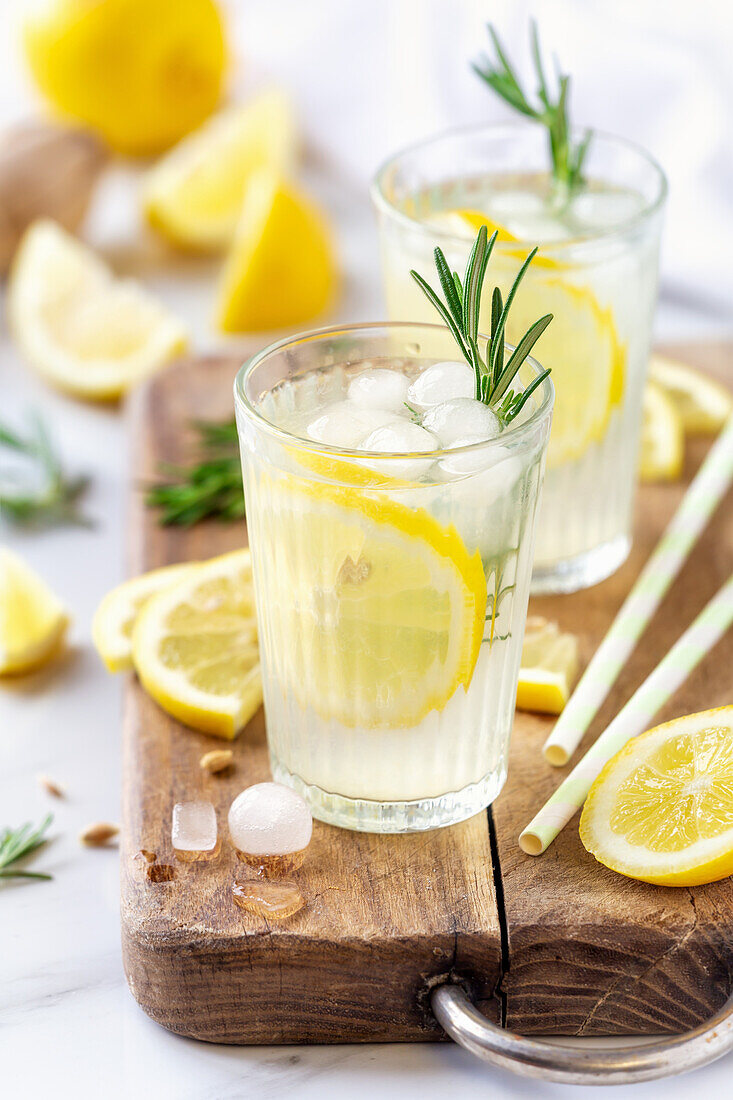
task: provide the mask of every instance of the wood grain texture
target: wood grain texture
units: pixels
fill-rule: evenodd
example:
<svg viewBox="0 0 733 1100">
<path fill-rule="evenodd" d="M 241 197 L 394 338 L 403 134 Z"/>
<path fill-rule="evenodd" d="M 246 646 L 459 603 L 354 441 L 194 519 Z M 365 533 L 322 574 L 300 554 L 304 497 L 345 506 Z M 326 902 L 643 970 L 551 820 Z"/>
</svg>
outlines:
<svg viewBox="0 0 733 1100">
<path fill-rule="evenodd" d="M 589 1035 L 682 1031 L 701 1021 L 722 1004 L 730 992 L 733 969 L 733 884 L 730 880 L 690 890 L 655 887 L 623 879 L 595 862 L 580 845 L 576 817 L 541 858 L 528 857 L 518 848 L 517 836 L 569 769 L 551 769 L 540 754 L 552 721 L 518 713 L 513 735 L 508 783 L 491 810 L 497 841 L 509 953 L 503 985 L 507 1026 L 523 1032 Z M 729 575 L 733 566 L 733 494 L 729 492 L 642 639 L 572 762 L 587 748 Z M 638 493 L 634 545 L 628 562 L 609 580 L 578 595 L 532 600 L 530 611 L 557 620 L 563 629 L 579 634 L 585 661 L 591 656 L 677 505 L 707 449 L 707 441 L 695 440 L 688 447 L 684 484 L 646 486 Z M 658 715 L 658 721 L 733 702 L 733 638 L 729 632 Z M 670 353 L 697 365 L 730 384 L 733 380 L 733 346 L 724 344 L 669 349 Z"/>
<path fill-rule="evenodd" d="M 317 822 L 305 864 L 293 875 L 308 900 L 305 909 L 279 926 L 239 910 L 231 898 L 231 884 L 241 867 L 227 843 L 226 816 L 231 801 L 242 788 L 269 777 L 262 712 L 234 742 L 235 766 L 230 774 L 209 776 L 199 769 L 200 755 L 224 742 L 186 730 L 160 710 L 131 678 L 126 691 L 124 727 L 122 870 L 122 927 L 124 964 L 131 990 L 146 1012 L 165 1027 L 193 1038 L 232 1043 L 329 1042 L 438 1039 L 443 1035 L 423 1003 L 430 981 L 449 973 L 469 980 L 482 1009 L 497 1019 L 499 1005 L 492 996 L 501 975 L 500 935 L 486 814 L 481 814 L 455 828 L 405 837 L 385 837 L 345 832 Z M 191 457 L 188 424 L 192 418 L 217 418 L 232 414 L 231 385 L 238 363 L 229 358 L 184 363 L 157 377 L 134 396 L 130 411 L 135 432 L 133 486 L 152 479 L 159 460 L 176 462 Z M 245 525 L 203 524 L 189 531 L 157 527 L 154 515 L 143 509 L 137 488 L 130 497 L 130 573 L 173 562 L 206 557 L 245 544 Z M 202 797 L 214 802 L 224 843 L 217 862 L 182 864 L 173 859 L 170 843 L 171 810 L 176 801 Z M 156 854 L 154 865 L 138 854 L 143 850 Z"/>
</svg>

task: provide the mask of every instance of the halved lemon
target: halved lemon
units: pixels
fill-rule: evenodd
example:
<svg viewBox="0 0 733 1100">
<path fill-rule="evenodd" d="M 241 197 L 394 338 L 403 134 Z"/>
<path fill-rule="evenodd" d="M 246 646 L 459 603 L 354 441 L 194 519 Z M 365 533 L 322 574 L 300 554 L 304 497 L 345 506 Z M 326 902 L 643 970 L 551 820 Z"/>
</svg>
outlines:
<svg viewBox="0 0 733 1100">
<path fill-rule="evenodd" d="M 649 378 L 661 388 L 674 405 L 681 420 L 684 431 L 689 434 L 712 435 L 719 431 L 733 412 L 733 396 L 728 390 L 713 379 L 685 364 L 654 354 L 649 361 Z"/>
<path fill-rule="evenodd" d="M 260 536 L 269 547 L 260 565 L 259 582 L 268 599 L 267 616 L 277 643 L 278 678 L 304 707 L 349 727 L 398 729 L 417 725 L 431 710 L 441 710 L 455 692 L 469 687 L 483 634 L 488 587 L 479 553 L 469 554 L 455 528 L 441 526 L 426 510 L 367 496 L 354 487 L 341 489 L 290 477 L 269 488 L 262 485 L 268 506 L 260 508 Z"/>
<path fill-rule="evenodd" d="M 110 672 L 127 671 L 133 667 L 132 654 L 132 630 L 140 610 L 151 597 L 184 577 L 194 566 L 189 563 L 163 567 L 143 574 L 119 585 L 109 592 L 100 603 L 94 616 L 92 626 L 92 635 L 97 651 Z"/>
<path fill-rule="evenodd" d="M 44 581 L 14 553 L 7 549 L 0 548 L 0 675 L 28 672 L 47 662 L 59 649 L 69 622 L 66 610 Z"/>
<path fill-rule="evenodd" d="M 295 158 L 294 124 L 289 100 L 283 92 L 273 89 L 217 115 L 200 130 L 185 139 L 150 170 L 143 186 L 143 206 L 149 222 L 174 244 L 189 249 L 203 251 L 221 251 L 231 243 L 239 220 L 246 183 L 254 170 L 267 166 L 287 175 Z"/>
<path fill-rule="evenodd" d="M 133 628 L 133 661 L 141 683 L 162 708 L 185 724 L 201 731 L 232 740 L 260 707 L 262 695 L 250 553 L 246 549 L 230 553 L 193 567 L 182 579 L 149 599 L 140 612 Z"/>
<path fill-rule="evenodd" d="M 726 706 L 673 720 L 650 730 L 631 741 L 607 763 L 590 789 L 581 818 L 580 835 L 583 845 L 600 863 L 625 876 L 660 885 L 689 887 L 715 881 L 733 875 L 733 706 Z"/>
<path fill-rule="evenodd" d="M 578 669 L 578 640 L 573 634 L 560 632 L 558 624 L 539 617 L 527 618 L 517 693 L 517 709 L 550 714 L 560 714 L 568 700 Z"/>
<path fill-rule="evenodd" d="M 183 326 L 135 281 L 117 279 L 98 257 L 52 220 L 38 220 L 28 229 L 15 256 L 10 280 L 8 304 L 10 324 L 21 353 L 48 381 L 82 398 L 113 399 L 180 353 L 187 344 Z"/>
<path fill-rule="evenodd" d="M 334 294 L 337 278 L 330 237 L 324 219 L 308 199 L 282 180 L 278 173 L 263 169 L 254 173 L 246 189 L 240 220 L 224 269 L 218 295 L 217 323 L 223 332 L 258 332 L 299 324 L 321 313 L 329 304 Z"/>
<path fill-rule="evenodd" d="M 674 403 L 664 390 L 652 381 L 647 381 L 643 396 L 643 414 L 640 453 L 640 477 L 643 482 L 675 481 L 681 476 L 684 457 L 684 430 L 681 418 Z"/>
</svg>

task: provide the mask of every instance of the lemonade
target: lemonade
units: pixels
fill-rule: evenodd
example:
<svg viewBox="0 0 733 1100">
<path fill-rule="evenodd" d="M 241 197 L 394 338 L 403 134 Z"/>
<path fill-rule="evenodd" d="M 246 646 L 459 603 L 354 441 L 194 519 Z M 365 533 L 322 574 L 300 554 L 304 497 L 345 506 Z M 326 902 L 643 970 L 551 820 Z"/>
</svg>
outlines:
<svg viewBox="0 0 733 1100">
<path fill-rule="evenodd" d="M 528 126 L 500 126 L 451 132 L 398 154 L 378 172 L 372 193 L 378 210 L 388 314 L 392 319 L 418 321 L 432 317 L 431 307 L 407 273 L 411 267 L 422 273 L 431 269 L 433 245 L 440 244 L 451 267 L 459 265 L 481 222 L 500 233 L 492 259 L 493 278 L 505 295 L 530 247 L 541 248 L 517 294 L 507 329 L 507 340 L 515 343 L 532 317 L 551 312 L 555 319 L 533 349 L 542 365 L 551 368 L 556 397 L 541 513 L 538 519 L 533 591 L 568 591 L 594 583 L 613 572 L 628 554 L 641 418 L 641 405 L 657 286 L 658 251 L 665 180 L 657 166 L 634 146 L 594 133 L 584 162 L 585 182 L 571 192 L 559 188 L 548 170 L 544 134 Z M 483 297 L 481 328 L 486 330 L 491 316 L 490 286 Z"/>
<path fill-rule="evenodd" d="M 317 817 L 347 827 L 387 833 L 430 828 L 459 821 L 489 804 L 504 783 L 531 571 L 535 515 L 551 415 L 552 385 L 545 379 L 509 425 L 471 395 L 471 367 L 458 361 L 447 330 L 432 325 L 373 325 L 326 330 L 285 340 L 258 355 L 239 372 L 235 392 L 256 597 L 266 719 L 273 777 L 298 789 Z M 525 388 L 540 372 L 529 358 L 520 371 Z"/>
</svg>

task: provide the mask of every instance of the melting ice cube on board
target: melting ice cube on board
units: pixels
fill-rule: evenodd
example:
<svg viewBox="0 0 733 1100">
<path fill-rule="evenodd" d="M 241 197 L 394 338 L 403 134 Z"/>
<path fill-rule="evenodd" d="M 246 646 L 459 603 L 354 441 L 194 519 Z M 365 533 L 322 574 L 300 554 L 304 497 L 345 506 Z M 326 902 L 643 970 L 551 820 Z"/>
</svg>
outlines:
<svg viewBox="0 0 733 1100">
<path fill-rule="evenodd" d="M 312 818 L 307 805 L 300 795 L 288 787 L 274 782 L 265 782 L 251 786 L 240 793 L 230 807 L 228 818 L 230 837 L 240 859 L 255 865 L 265 874 L 280 874 L 300 866 L 312 835 Z"/>
<path fill-rule="evenodd" d="M 213 804 L 206 801 L 188 801 L 175 804 L 173 808 L 171 837 L 173 850 L 178 859 L 185 861 L 194 861 L 212 859 L 218 854 L 220 846 L 217 827 L 216 815 Z"/>
<path fill-rule="evenodd" d="M 451 399 L 460 397 L 475 398 L 475 375 L 473 370 L 467 363 L 450 361 L 436 362 L 425 369 L 412 383 L 407 392 L 407 403 L 427 409 Z"/>
<path fill-rule="evenodd" d="M 268 919 L 283 920 L 293 915 L 304 907 L 305 900 L 300 890 L 295 883 L 289 882 L 276 883 L 271 881 L 259 879 L 253 879 L 242 881 L 235 881 L 232 887 L 232 892 L 235 903 L 241 908 L 254 914 Z"/>
<path fill-rule="evenodd" d="M 365 435 L 377 428 L 396 419 L 394 410 L 362 407 L 352 401 L 344 400 L 333 404 L 307 426 L 307 434 L 312 440 L 332 446 L 357 450 Z"/>
<path fill-rule="evenodd" d="M 405 404 L 409 383 L 407 378 L 399 371 L 381 368 L 372 368 L 364 371 L 351 381 L 348 388 L 348 399 L 364 408 L 371 408 L 381 410 L 391 410 L 397 413 L 406 414 Z"/>
<path fill-rule="evenodd" d="M 453 447 L 458 440 L 467 438 L 485 441 L 498 437 L 500 430 L 500 423 L 498 417 L 488 406 L 473 398 L 461 397 L 447 400 L 429 409 L 423 418 L 423 427 L 434 433 L 444 448 Z"/>
</svg>

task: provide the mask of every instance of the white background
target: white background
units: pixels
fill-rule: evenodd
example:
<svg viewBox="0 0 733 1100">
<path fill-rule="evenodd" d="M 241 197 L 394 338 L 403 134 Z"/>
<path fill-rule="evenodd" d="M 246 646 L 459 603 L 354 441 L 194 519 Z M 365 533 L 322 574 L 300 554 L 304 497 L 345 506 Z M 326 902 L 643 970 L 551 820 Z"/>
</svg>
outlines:
<svg viewBox="0 0 733 1100">
<path fill-rule="evenodd" d="M 37 863 L 54 874 L 52 883 L 5 885 L 0 891 L 0 1087 L 7 1098 L 155 1096 L 161 1100 L 223 1100 L 230 1097 L 446 1097 L 561 1097 L 569 1088 L 537 1085 L 490 1070 L 451 1046 L 216 1049 L 180 1039 L 159 1029 L 142 1014 L 125 988 L 119 952 L 118 873 L 115 851 L 82 851 L 75 835 L 90 820 L 117 820 L 119 809 L 120 686 L 103 672 L 90 644 L 90 618 L 100 597 L 124 575 L 126 432 L 121 412 L 84 406 L 50 392 L 18 361 L 2 325 L 0 331 L 0 416 L 17 421 L 29 407 L 41 408 L 70 467 L 95 473 L 86 508 L 96 523 L 92 531 L 60 530 L 38 535 L 0 530 L 0 541 L 20 551 L 46 578 L 75 614 L 68 659 L 35 677 L 0 688 L 0 825 L 40 818 L 50 803 L 35 783 L 40 771 L 68 785 L 68 799 L 54 805 L 53 840 Z M 549 0 L 479 3 L 474 0 L 229 0 L 235 58 L 235 93 L 275 77 L 291 89 L 298 105 L 306 155 L 305 175 L 335 223 L 345 282 L 338 317 L 369 320 L 381 315 L 374 230 L 367 197 L 368 179 L 379 161 L 397 147 L 447 125 L 504 117 L 502 109 L 469 72 L 468 62 L 485 46 L 484 20 L 491 17 L 501 29 L 513 56 L 526 58 L 526 17 L 534 11 L 546 42 L 574 75 L 574 118 L 634 138 L 653 152 L 669 172 L 670 194 L 657 331 L 664 340 L 730 332 L 731 244 L 733 237 L 733 14 L 727 0 L 686 3 L 669 0 Z M 85 231 L 119 269 L 136 273 L 189 321 L 197 350 L 222 344 L 209 327 L 213 267 L 199 263 L 173 266 L 138 226 L 134 169 L 116 165 L 100 188 Z M 26 3 L 5 1 L 0 6 L 0 120 L 22 119 L 39 108 L 23 68 L 16 36 Z M 711 1096 L 722 1091 L 732 1071 L 728 1060 L 686 1079 L 625 1089 L 633 1098 Z M 600 1089 L 577 1089 L 577 1097 L 600 1094 Z"/>
</svg>

